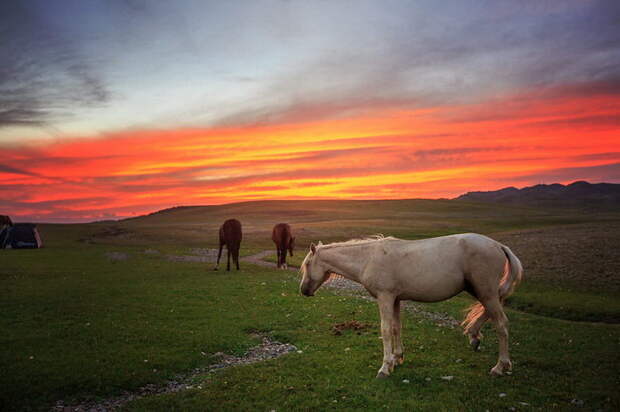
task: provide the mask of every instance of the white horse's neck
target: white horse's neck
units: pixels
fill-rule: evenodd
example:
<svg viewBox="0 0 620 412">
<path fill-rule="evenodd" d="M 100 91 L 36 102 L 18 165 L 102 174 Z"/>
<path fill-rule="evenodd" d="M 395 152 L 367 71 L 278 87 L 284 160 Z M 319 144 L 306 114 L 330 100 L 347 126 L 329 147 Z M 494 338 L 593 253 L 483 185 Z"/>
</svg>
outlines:
<svg viewBox="0 0 620 412">
<path fill-rule="evenodd" d="M 362 273 L 368 261 L 370 249 L 374 243 L 365 243 L 357 245 L 345 245 L 338 247 L 333 247 L 320 249 L 319 255 L 322 262 L 332 271 L 343 276 L 348 279 L 356 282 L 361 283 L 361 279 Z"/>
</svg>

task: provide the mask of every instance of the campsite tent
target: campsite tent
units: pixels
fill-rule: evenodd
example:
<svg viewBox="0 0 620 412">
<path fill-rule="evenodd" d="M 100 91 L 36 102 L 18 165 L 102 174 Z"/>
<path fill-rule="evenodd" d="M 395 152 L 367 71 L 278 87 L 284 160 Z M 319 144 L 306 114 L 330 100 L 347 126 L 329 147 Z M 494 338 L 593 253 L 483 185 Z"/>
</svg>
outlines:
<svg viewBox="0 0 620 412">
<path fill-rule="evenodd" d="M 9 247 L 14 249 L 25 248 L 39 248 L 43 246 L 42 242 L 35 224 L 27 223 L 17 223 L 10 226 L 6 226 L 0 233 L 0 248 L 7 248 Z"/>
<path fill-rule="evenodd" d="M 0 228 L 2 228 L 5 226 L 12 226 L 13 223 L 12 222 L 9 216 L 5 215 L 0 215 Z"/>
<path fill-rule="evenodd" d="M 8 237 L 8 231 L 9 229 L 13 224 L 9 216 L 4 215 L 0 215 L 0 249 L 5 248 L 6 241 Z"/>
</svg>

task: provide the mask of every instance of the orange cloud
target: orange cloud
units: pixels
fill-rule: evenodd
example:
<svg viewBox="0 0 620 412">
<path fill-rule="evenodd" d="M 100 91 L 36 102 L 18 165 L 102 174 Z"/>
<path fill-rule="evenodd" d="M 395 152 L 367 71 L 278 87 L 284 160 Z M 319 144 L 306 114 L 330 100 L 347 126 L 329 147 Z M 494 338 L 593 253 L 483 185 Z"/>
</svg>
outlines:
<svg viewBox="0 0 620 412">
<path fill-rule="evenodd" d="M 70 139 L 36 145 L 3 148 L 0 164 L 0 208 L 16 217 L 44 220 L 53 218 L 86 219 L 137 214 L 175 205 L 211 204 L 253 199 L 290 198 L 368 198 L 453 197 L 465 191 L 495 189 L 508 185 L 540 183 L 550 176 L 561 182 L 583 179 L 612 181 L 620 179 L 620 146 L 618 116 L 619 97 L 603 95 L 541 98 L 526 94 L 484 104 L 435 108 L 420 110 L 386 109 L 369 110 L 355 117 L 275 125 L 151 131 L 126 131 L 95 138 Z"/>
</svg>

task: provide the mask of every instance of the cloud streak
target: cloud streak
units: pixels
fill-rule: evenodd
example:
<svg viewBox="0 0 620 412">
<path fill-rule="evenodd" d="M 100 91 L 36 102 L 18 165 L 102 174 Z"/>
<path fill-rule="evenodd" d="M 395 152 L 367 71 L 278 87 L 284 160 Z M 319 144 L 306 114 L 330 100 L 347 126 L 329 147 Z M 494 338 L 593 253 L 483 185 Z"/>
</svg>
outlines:
<svg viewBox="0 0 620 412">
<path fill-rule="evenodd" d="M 103 105 L 110 100 L 110 92 L 93 66 L 79 51 L 75 42 L 56 31 L 29 6 L 28 2 L 1 2 L 0 7 L 0 36 L 11 41 L 0 41 L 0 59 L 2 63 L 0 70 L 0 128 L 21 126 L 40 127 L 56 122 L 68 116 L 78 107 Z"/>
</svg>

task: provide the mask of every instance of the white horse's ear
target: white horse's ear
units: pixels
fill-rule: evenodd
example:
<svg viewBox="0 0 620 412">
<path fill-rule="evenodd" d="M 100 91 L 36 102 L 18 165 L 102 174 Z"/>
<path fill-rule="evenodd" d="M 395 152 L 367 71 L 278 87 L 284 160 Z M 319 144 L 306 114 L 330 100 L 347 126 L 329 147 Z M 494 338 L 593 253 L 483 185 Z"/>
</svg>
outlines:
<svg viewBox="0 0 620 412">
<path fill-rule="evenodd" d="M 316 252 L 316 247 L 314 243 L 311 243 L 311 244 L 310 248 L 312 253 L 315 254 Z"/>
<path fill-rule="evenodd" d="M 322 241 L 319 241 L 318 243 L 319 247 L 321 245 L 323 245 Z"/>
</svg>

